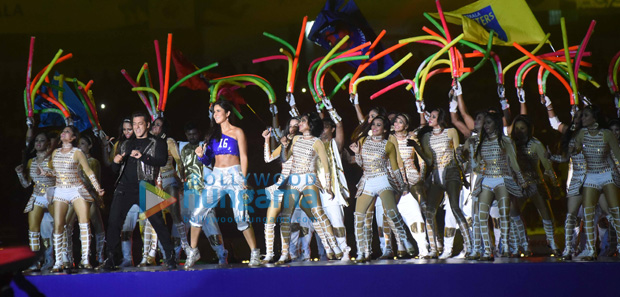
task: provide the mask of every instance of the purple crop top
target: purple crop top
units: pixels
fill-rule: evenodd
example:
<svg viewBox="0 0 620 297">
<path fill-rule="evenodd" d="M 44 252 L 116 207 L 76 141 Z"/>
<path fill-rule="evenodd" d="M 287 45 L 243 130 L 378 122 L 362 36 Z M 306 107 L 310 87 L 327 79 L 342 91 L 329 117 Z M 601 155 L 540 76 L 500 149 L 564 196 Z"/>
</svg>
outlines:
<svg viewBox="0 0 620 297">
<path fill-rule="evenodd" d="M 204 153 L 202 158 L 198 158 L 202 163 L 208 166 L 210 166 L 216 155 L 229 155 L 240 156 L 239 150 L 239 146 L 237 140 L 224 134 L 223 133 L 219 141 L 216 139 L 211 139 Z"/>
</svg>

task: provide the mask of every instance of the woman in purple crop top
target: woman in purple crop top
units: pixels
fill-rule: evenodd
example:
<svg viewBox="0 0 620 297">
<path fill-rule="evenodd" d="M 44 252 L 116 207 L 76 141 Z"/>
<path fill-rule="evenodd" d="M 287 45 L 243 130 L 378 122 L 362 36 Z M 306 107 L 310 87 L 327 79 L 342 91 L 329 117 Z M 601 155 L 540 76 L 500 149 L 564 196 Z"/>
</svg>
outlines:
<svg viewBox="0 0 620 297">
<path fill-rule="evenodd" d="M 227 194 L 231 197 L 233 211 L 238 230 L 242 232 L 251 250 L 250 266 L 260 265 L 260 251 L 257 247 L 254 231 L 251 224 L 245 198 L 247 196 L 245 192 L 246 188 L 244 176 L 246 176 L 248 165 L 246 139 L 243 131 L 229 122 L 229 117 L 232 111 L 232 107 L 228 101 L 219 100 L 212 105 L 213 115 L 211 119 L 211 128 L 205 140 L 207 148 L 199 147 L 195 150 L 199 160 L 204 164 L 208 166 L 214 163 L 212 175 L 206 177 L 205 183 L 206 187 L 202 194 L 200 205 L 195 207 L 190 220 L 191 228 L 190 252 L 185 265 L 186 268 L 191 268 L 200 257 L 197 245 L 203 219 L 207 218 L 207 214 L 217 205 L 222 197 Z"/>
</svg>

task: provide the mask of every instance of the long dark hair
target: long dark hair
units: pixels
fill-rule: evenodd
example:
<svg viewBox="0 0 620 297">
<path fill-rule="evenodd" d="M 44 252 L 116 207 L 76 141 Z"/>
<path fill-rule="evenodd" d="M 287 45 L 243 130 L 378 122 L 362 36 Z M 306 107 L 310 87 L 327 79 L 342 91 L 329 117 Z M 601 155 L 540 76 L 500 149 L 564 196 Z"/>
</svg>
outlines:
<svg viewBox="0 0 620 297">
<path fill-rule="evenodd" d="M 208 144 L 211 139 L 220 140 L 222 136 L 221 126 L 215 122 L 215 118 L 211 117 L 210 122 L 210 128 L 208 132 L 205 137 L 205 143 Z M 221 107 L 226 113 L 231 112 L 231 116 L 233 108 L 229 101 L 222 99 L 220 99 L 212 104 L 211 109 L 213 109 L 216 105 Z"/>
<path fill-rule="evenodd" d="M 372 129 L 372 125 L 376 120 L 381 120 L 384 126 L 385 131 L 382 135 L 384 139 L 388 139 L 390 131 L 389 127 L 390 123 L 386 116 L 382 115 L 378 115 L 378 116 L 374 118 L 368 127 L 364 130 L 362 134 L 358 136 L 355 140 L 355 142 L 357 142 L 362 138 L 368 136 L 368 132 Z"/>
<path fill-rule="evenodd" d="M 501 113 L 491 110 L 485 115 L 485 122 L 487 118 L 492 119 L 495 124 L 495 134 L 497 135 L 498 139 L 497 139 L 499 147 L 503 149 L 503 124 L 502 119 L 503 117 Z M 483 142 L 489 136 L 483 126 L 480 132 L 480 139 L 476 151 L 475 156 L 479 156 Z"/>
<path fill-rule="evenodd" d="M 127 140 L 123 132 L 123 125 L 126 123 L 132 125 L 132 120 L 129 118 L 124 118 L 120 125 L 118 129 L 118 137 L 116 138 L 119 143 L 123 141 Z"/>
<path fill-rule="evenodd" d="M 23 173 L 26 179 L 28 179 L 30 172 L 26 170 L 28 161 L 36 156 L 36 152 L 34 148 L 36 139 L 40 135 L 45 136 L 48 146 L 46 150 L 46 156 L 50 155 L 52 151 L 50 148 L 51 144 L 51 139 L 53 136 L 50 132 L 41 131 L 36 133 L 33 139 L 28 144 L 23 153 L 22 160 L 22 164 L 24 169 Z"/>
<path fill-rule="evenodd" d="M 290 127 L 290 122 L 294 120 L 300 121 L 300 117 L 294 117 L 290 119 L 289 120 L 285 126 L 284 130 L 282 131 L 283 133 L 282 137 L 285 137 L 289 135 Z M 295 134 L 296 135 L 300 134 L 298 130 Z"/>
<path fill-rule="evenodd" d="M 511 137 L 515 142 L 517 146 L 522 146 L 527 145 L 527 144 L 533 137 L 533 125 L 529 117 L 525 115 L 518 115 L 513 121 L 512 126 L 513 128 L 511 133 Z M 525 139 L 521 139 L 518 134 L 518 133 L 515 132 L 515 125 L 517 122 L 521 122 L 525 124 L 527 128 L 527 132 L 526 137 Z"/>
<path fill-rule="evenodd" d="M 153 121 L 153 125 L 154 125 L 156 121 L 160 120 L 162 123 L 161 129 L 159 137 L 165 140 L 168 138 L 168 132 L 170 129 L 170 122 L 164 117 L 160 117 Z"/>
<path fill-rule="evenodd" d="M 310 112 L 302 115 L 301 118 L 306 117 L 308 121 L 308 125 L 310 129 L 311 134 L 316 137 L 320 137 L 323 131 L 324 127 L 323 122 L 317 112 Z"/>
<path fill-rule="evenodd" d="M 72 125 L 67 126 L 64 128 L 68 128 L 67 127 L 71 129 L 73 136 L 75 136 L 75 138 L 71 143 L 73 147 L 77 147 L 79 143 L 80 135 L 79 129 L 76 127 Z"/>
<path fill-rule="evenodd" d="M 444 109 L 440 108 L 437 108 L 431 111 L 431 113 L 437 111 L 438 113 L 437 122 L 443 131 L 447 126 L 445 119 L 446 117 L 446 113 Z M 425 134 L 426 134 L 432 131 L 433 129 L 434 128 L 429 125 L 425 125 L 425 126 L 421 128 L 418 132 L 417 137 L 421 140 Z"/>
<path fill-rule="evenodd" d="M 564 129 L 561 140 L 560 145 L 561 151 L 563 152 L 567 152 L 570 144 L 570 141 L 574 138 L 572 137 L 577 134 L 574 133 L 581 130 L 582 126 L 581 118 L 578 120 L 576 122 L 574 116 L 571 123 L 571 125 L 568 129 Z M 582 111 L 578 111 L 574 114 L 576 115 L 578 113 L 582 113 Z"/>
<path fill-rule="evenodd" d="M 599 106 L 595 105 L 589 105 L 584 108 L 582 114 L 582 120 L 583 118 L 583 112 L 587 111 L 591 112 L 593 116 L 598 124 L 598 129 L 605 129 L 608 127 L 605 119 Z"/>
<path fill-rule="evenodd" d="M 386 116 L 387 112 L 385 108 L 380 106 L 379 107 L 375 107 L 370 110 L 368 114 L 364 117 L 363 122 L 355 128 L 351 137 L 351 139 L 354 143 L 356 141 L 363 136 L 366 136 L 363 131 L 368 131 L 371 124 L 372 123 L 368 123 L 369 114 L 373 110 L 377 112 L 378 116 Z"/>
</svg>

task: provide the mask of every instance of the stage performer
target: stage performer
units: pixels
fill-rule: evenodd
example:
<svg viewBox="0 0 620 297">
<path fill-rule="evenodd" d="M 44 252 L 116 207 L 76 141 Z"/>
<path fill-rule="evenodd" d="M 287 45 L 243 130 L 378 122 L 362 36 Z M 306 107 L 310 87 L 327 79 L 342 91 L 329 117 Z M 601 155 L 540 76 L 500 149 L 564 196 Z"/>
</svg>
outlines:
<svg viewBox="0 0 620 297">
<path fill-rule="evenodd" d="M 202 226 L 201 222 L 220 200 L 224 195 L 229 194 L 232 202 L 232 207 L 238 230 L 242 232 L 251 250 L 249 265 L 254 266 L 260 265 L 260 250 L 257 246 L 254 232 L 249 214 L 245 180 L 248 165 L 246 140 L 245 135 L 241 129 L 231 124 L 229 118 L 232 112 L 232 105 L 227 101 L 218 99 L 212 106 L 211 127 L 205 141 L 205 145 L 195 149 L 199 160 L 208 167 L 214 162 L 212 174 L 214 178 L 214 183 L 206 188 L 201 199 L 202 204 L 194 210 L 190 221 L 191 227 L 191 247 L 188 262 L 199 257 L 199 252 L 197 248 L 198 238 Z"/>
<path fill-rule="evenodd" d="M 90 203 L 95 201 L 80 178 L 80 165 L 87 176 L 98 195 L 102 196 L 104 192 L 91 169 L 83 152 L 77 147 L 79 134 L 79 130 L 74 126 L 68 126 L 63 129 L 60 138 L 63 147 L 57 149 L 52 153 L 50 170 L 46 170 L 39 166 L 39 172 L 48 176 L 56 176 L 56 181 L 53 201 L 54 213 L 54 232 L 53 236 L 55 256 L 55 264 L 51 272 L 59 272 L 63 270 L 63 258 L 62 243 L 65 230 L 65 220 L 68 208 L 72 205 L 78 218 L 81 244 L 81 255 L 80 268 L 92 269 L 89 258 L 91 236 L 90 223 Z"/>
<path fill-rule="evenodd" d="M 144 181 L 154 185 L 158 177 L 160 167 L 165 165 L 167 160 L 167 146 L 164 140 L 149 134 L 150 122 L 146 113 L 138 112 L 132 115 L 132 122 L 134 137 L 122 143 L 114 161 L 112 168 L 115 173 L 119 174 L 116 184 L 116 188 L 110 211 L 110 216 L 108 222 L 108 233 L 107 258 L 103 265 L 99 265 L 100 269 L 110 270 L 115 269 L 116 258 L 123 223 L 131 207 L 139 202 L 139 182 Z M 157 212 L 148 218 L 158 235 L 164 250 L 167 269 L 176 269 L 176 261 L 174 255 L 174 249 L 169 232 L 163 220 L 162 212 Z"/>
<path fill-rule="evenodd" d="M 404 181 L 397 159 L 397 147 L 387 140 L 389 133 L 389 122 L 385 116 L 377 116 L 372 121 L 372 125 L 349 146 L 355 154 L 356 163 L 362 168 L 364 173 L 358 185 L 357 199 L 355 213 L 355 232 L 357 247 L 357 260 L 362 262 L 370 260 L 370 255 L 366 247 L 371 244 L 364 229 L 367 210 L 374 204 L 378 195 L 381 199 L 384 211 L 391 228 L 394 232 L 398 241 L 402 241 L 409 253 L 413 253 L 414 248 L 408 240 L 402 217 L 398 211 L 395 196 L 408 193 L 408 187 Z M 368 135 L 368 131 L 372 131 L 369 137 L 363 135 Z"/>
</svg>

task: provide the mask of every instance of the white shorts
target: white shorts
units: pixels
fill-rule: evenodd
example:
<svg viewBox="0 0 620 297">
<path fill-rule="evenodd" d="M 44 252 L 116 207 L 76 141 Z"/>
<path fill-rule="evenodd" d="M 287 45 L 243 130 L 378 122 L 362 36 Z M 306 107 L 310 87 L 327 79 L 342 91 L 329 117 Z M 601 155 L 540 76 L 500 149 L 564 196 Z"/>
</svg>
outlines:
<svg viewBox="0 0 620 297">
<path fill-rule="evenodd" d="M 596 189 L 600 191 L 601 191 L 604 186 L 608 184 L 614 184 L 613 178 L 611 172 L 606 172 L 602 173 L 586 173 L 585 182 L 584 180 L 583 187 L 587 187 Z"/>
<path fill-rule="evenodd" d="M 245 200 L 253 198 L 253 193 L 245 189 L 244 184 L 244 178 L 242 174 L 240 164 L 228 167 L 215 167 L 210 175 L 205 178 L 205 188 L 199 198 L 199 201 L 188 201 L 194 208 L 191 215 L 190 224 L 194 227 L 201 227 L 205 218 L 207 218 L 208 212 L 213 211 L 214 207 L 218 206 L 222 198 L 226 195 L 230 196 L 234 218 L 227 218 L 228 221 L 237 223 L 237 229 L 242 232 L 250 227 L 249 204 L 251 201 Z M 192 200 L 189 196 L 184 198 L 188 200 Z M 199 197 L 193 197 L 194 199 Z"/>
<path fill-rule="evenodd" d="M 81 198 L 88 202 L 93 202 L 94 200 L 90 195 L 87 190 L 83 187 L 76 187 L 66 188 L 56 187 L 54 191 L 54 196 L 53 201 L 59 201 L 64 203 L 71 204 L 76 200 Z"/>
<path fill-rule="evenodd" d="M 376 177 L 368 178 L 365 182 L 362 194 L 364 194 L 373 197 L 379 196 L 383 192 L 388 190 L 393 191 L 393 189 L 388 180 L 387 175 L 383 175 Z"/>
<path fill-rule="evenodd" d="M 309 173 L 305 174 L 289 174 L 287 184 L 290 188 L 295 189 L 300 192 L 302 192 L 306 187 L 311 186 L 319 186 L 316 175 L 312 173 Z"/>
<path fill-rule="evenodd" d="M 482 181 L 482 188 L 490 191 L 494 191 L 496 187 L 503 186 L 505 187 L 504 179 L 503 177 L 495 178 L 484 177 Z"/>
</svg>

